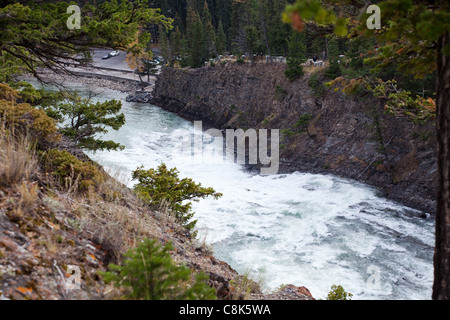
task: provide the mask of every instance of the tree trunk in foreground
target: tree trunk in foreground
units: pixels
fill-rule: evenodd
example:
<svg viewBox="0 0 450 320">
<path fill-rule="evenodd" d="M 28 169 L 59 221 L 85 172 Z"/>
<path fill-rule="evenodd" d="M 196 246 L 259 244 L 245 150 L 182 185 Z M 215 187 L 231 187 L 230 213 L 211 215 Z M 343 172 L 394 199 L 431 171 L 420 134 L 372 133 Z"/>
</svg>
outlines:
<svg viewBox="0 0 450 320">
<path fill-rule="evenodd" d="M 450 34 L 448 32 L 439 39 L 437 53 L 437 83 L 436 87 L 437 125 L 438 153 L 437 158 L 439 179 L 437 203 L 436 224 L 436 237 L 434 259 L 434 279 L 432 299 L 446 300 L 450 299 L 450 56 L 445 56 L 441 50 L 446 45 L 450 45 Z"/>
</svg>

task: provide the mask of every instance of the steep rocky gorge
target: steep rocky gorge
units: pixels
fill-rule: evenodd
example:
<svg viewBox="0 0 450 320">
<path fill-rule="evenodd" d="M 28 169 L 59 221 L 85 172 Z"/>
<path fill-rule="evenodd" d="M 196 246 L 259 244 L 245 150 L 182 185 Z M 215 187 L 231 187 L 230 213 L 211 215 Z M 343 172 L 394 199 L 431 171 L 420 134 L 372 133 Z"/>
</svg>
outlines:
<svg viewBox="0 0 450 320">
<path fill-rule="evenodd" d="M 187 266 L 195 272 L 205 272 L 209 277 L 208 284 L 215 288 L 218 299 L 283 300 L 306 300 L 313 299 L 308 289 L 291 285 L 284 286 L 276 292 L 263 293 L 259 284 L 240 275 L 225 262 L 215 258 L 209 246 L 194 237 L 165 210 L 156 210 L 145 205 L 133 191 L 98 165 L 103 177 L 96 187 L 82 193 L 76 190 L 79 178 L 66 180 L 64 186 L 30 145 L 33 144 L 24 138 L 24 153 L 20 152 L 20 144 L 8 144 L 4 132 L 0 131 L 0 300 L 41 299 L 45 300 L 64 299 L 115 299 L 124 293 L 106 284 L 98 272 L 108 270 L 109 263 L 121 263 L 125 252 L 145 238 L 156 239 L 162 244 L 172 243 L 174 249 L 170 253 L 174 261 Z M 134 83 L 117 83 L 109 80 L 83 77 L 75 78 L 47 73 L 45 79 L 61 83 L 65 82 L 77 86 L 90 86 L 130 92 L 138 89 Z M 66 151 L 80 160 L 91 163 L 89 157 L 71 140 L 63 136 L 55 141 L 39 140 L 45 148 Z M 15 173 L 15 180 L 5 179 L 7 172 Z M 32 116 L 27 114 L 27 120 L 32 121 Z M 30 135 L 31 142 L 36 137 Z M 47 151 L 39 151 L 40 156 Z M 71 273 L 78 281 L 71 278 Z"/>
<path fill-rule="evenodd" d="M 414 124 L 406 119 L 384 114 L 381 101 L 351 97 L 324 87 L 321 82 L 312 83 L 316 70 L 309 70 L 303 78 L 290 83 L 283 74 L 285 66 L 281 64 L 229 64 L 197 69 L 178 69 L 166 68 L 158 77 L 153 94 L 153 103 L 186 119 L 203 121 L 203 128 L 232 129 L 262 129 L 280 129 L 280 173 L 297 171 L 314 173 L 331 174 L 365 183 L 375 187 L 387 198 L 427 213 L 435 213 L 437 178 L 435 129 L 433 124 Z"/>
</svg>

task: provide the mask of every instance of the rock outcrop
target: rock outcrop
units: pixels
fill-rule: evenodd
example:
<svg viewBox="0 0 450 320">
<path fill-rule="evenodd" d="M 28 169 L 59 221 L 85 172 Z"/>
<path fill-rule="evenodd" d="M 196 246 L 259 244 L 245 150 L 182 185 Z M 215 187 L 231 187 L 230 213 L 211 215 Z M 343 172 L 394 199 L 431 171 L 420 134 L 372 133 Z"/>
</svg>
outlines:
<svg viewBox="0 0 450 320">
<path fill-rule="evenodd" d="M 312 76 L 307 74 L 300 80 L 289 82 L 284 75 L 284 64 L 228 64 L 224 66 L 208 67 L 197 69 L 164 69 L 158 77 L 151 102 L 188 120 L 202 120 L 204 128 L 281 129 L 280 173 L 298 171 L 314 173 L 331 174 L 365 183 L 376 187 L 383 196 L 427 213 L 435 213 L 437 183 L 436 141 L 434 124 L 415 124 L 404 118 L 398 118 L 385 114 L 381 102 L 373 99 L 358 99 L 326 88 L 319 82 L 307 84 Z"/>
</svg>

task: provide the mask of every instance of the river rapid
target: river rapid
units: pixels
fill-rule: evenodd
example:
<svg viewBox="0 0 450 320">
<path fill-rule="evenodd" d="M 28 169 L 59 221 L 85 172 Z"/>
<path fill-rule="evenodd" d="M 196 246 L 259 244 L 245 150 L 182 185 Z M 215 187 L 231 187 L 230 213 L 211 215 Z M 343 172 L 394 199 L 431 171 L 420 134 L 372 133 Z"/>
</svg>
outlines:
<svg viewBox="0 0 450 320">
<path fill-rule="evenodd" d="M 333 176 L 303 173 L 261 175 L 247 171 L 240 165 L 223 161 L 216 155 L 205 154 L 202 161 L 195 160 L 188 154 L 180 154 L 176 131 L 182 130 L 202 136 L 202 132 L 194 132 L 192 123 L 151 104 L 130 103 L 125 101 L 126 94 L 117 91 L 105 90 L 93 99 L 103 100 L 115 98 L 122 100 L 127 123 L 118 131 L 112 130 L 103 137 L 125 145 L 124 151 L 87 153 L 88 155 L 131 187 L 135 182 L 130 179 L 132 170 L 142 165 L 146 168 L 153 168 L 164 162 L 170 167 L 176 167 L 180 172 L 180 177 L 189 177 L 224 194 L 219 200 L 205 199 L 193 204 L 198 230 L 198 238 L 212 247 L 215 257 L 224 261 L 240 273 L 262 280 L 263 288 L 268 292 L 284 284 L 293 284 L 307 287 L 316 299 L 325 298 L 333 284 L 341 285 L 357 299 L 431 299 L 433 273 L 434 218 L 419 218 L 419 212 L 380 197 L 375 189 L 363 184 Z M 71 88 L 83 93 L 87 93 L 88 87 L 74 84 Z"/>
</svg>

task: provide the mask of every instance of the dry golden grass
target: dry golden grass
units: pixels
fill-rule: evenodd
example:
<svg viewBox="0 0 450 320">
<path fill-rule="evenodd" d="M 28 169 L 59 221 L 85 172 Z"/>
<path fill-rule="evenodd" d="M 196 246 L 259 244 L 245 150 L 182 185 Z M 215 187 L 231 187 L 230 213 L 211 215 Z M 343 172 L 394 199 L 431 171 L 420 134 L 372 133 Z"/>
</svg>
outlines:
<svg viewBox="0 0 450 320">
<path fill-rule="evenodd" d="M 6 187 L 13 186 L 20 183 L 25 180 L 29 179 L 36 171 L 37 167 L 37 162 L 33 146 L 29 138 L 25 136 L 20 135 L 16 137 L 13 131 L 8 132 L 7 128 L 3 127 L 0 130 L 0 186 Z"/>
<path fill-rule="evenodd" d="M 18 200 L 14 207 L 10 212 L 10 216 L 17 219 L 20 219 L 29 214 L 33 210 L 34 210 L 37 205 L 38 197 L 38 192 L 39 192 L 37 184 L 32 184 L 25 181 L 18 185 L 17 190 L 19 194 Z"/>
</svg>

